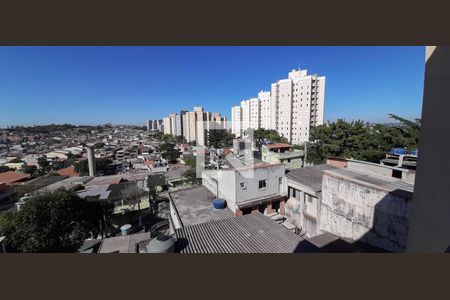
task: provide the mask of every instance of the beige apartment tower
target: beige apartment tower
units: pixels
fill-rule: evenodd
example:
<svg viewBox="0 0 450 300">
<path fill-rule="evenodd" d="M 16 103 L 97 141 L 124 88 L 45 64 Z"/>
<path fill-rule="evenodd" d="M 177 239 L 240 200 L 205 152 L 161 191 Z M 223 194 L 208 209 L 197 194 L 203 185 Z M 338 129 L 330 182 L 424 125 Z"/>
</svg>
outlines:
<svg viewBox="0 0 450 300">
<path fill-rule="evenodd" d="M 308 75 L 307 70 L 298 70 L 293 70 L 288 74 L 288 78 L 280 80 L 272 84 L 271 89 L 271 108 L 270 112 L 271 118 L 271 128 L 275 130 L 281 135 L 287 138 L 290 143 L 295 144 L 299 144 L 309 140 L 310 128 L 319 125 L 323 125 L 325 86 L 325 76 Z"/>
</svg>

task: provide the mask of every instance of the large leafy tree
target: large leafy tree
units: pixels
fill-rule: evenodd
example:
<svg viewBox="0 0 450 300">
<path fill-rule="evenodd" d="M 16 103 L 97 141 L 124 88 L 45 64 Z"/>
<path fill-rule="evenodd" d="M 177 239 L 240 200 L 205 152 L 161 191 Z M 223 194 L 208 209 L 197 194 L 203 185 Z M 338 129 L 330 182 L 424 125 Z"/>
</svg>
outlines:
<svg viewBox="0 0 450 300">
<path fill-rule="evenodd" d="M 32 175 L 30 176 L 34 176 L 38 174 L 38 170 L 36 166 L 32 165 L 31 166 L 27 165 L 25 165 L 22 169 L 23 172 Z"/>
<path fill-rule="evenodd" d="M 177 149 L 175 149 L 175 144 L 173 143 L 164 143 L 159 146 L 159 151 L 161 152 L 161 156 L 169 161 L 169 163 L 176 163 L 178 158 L 180 157 L 181 153 L 182 152 Z"/>
<path fill-rule="evenodd" d="M 287 143 L 288 141 L 285 137 L 281 136 L 278 132 L 272 129 L 268 130 L 269 129 L 260 128 L 259 129 L 253 130 L 253 136 L 254 140 L 258 143 L 260 143 L 264 140 L 266 140 L 278 143 Z M 249 134 L 251 129 L 245 130 L 245 134 Z"/>
<path fill-rule="evenodd" d="M 79 198 L 75 193 L 64 189 L 60 189 L 55 192 L 44 194 L 28 199 L 18 212 L 11 212 L 3 214 L 0 218 L 0 235 L 6 236 L 7 240 L 7 245 L 10 250 L 18 252 L 75 252 L 91 234 L 95 235 L 99 233 L 102 227 L 101 225 L 104 218 L 105 208 L 101 203 L 94 201 L 90 201 Z"/>
<path fill-rule="evenodd" d="M 416 149 L 418 146 L 420 131 L 420 120 L 410 121 L 394 115 L 389 115 L 394 119 L 400 121 L 400 125 L 392 126 L 381 124 L 372 125 L 359 120 L 350 122 L 343 120 L 339 120 L 311 128 L 310 137 L 310 141 L 307 148 L 307 157 L 308 161 L 316 164 L 323 163 L 328 156 L 346 158 L 350 158 L 378 163 L 390 149 L 397 147 L 412 149 Z"/>
<path fill-rule="evenodd" d="M 6 166 L 0 166 L 0 173 L 9 171 L 14 170 Z"/>
<path fill-rule="evenodd" d="M 193 184 L 201 184 L 201 178 L 197 178 L 196 169 L 196 158 L 194 157 L 185 160 L 186 165 L 190 166 L 189 167 L 189 169 L 184 172 L 183 175 L 186 178 Z"/>
<path fill-rule="evenodd" d="M 228 147 L 232 147 L 233 143 L 233 139 L 235 138 L 235 135 L 228 132 L 227 130 L 223 129 L 213 129 L 209 131 L 208 138 L 208 145 L 212 147 L 219 148 Z"/>
<path fill-rule="evenodd" d="M 74 164 L 75 168 L 75 171 L 82 176 L 86 176 L 89 175 L 89 170 L 88 161 L 89 160 L 85 159 Z M 109 159 L 103 158 L 99 158 L 95 159 L 96 168 L 97 172 L 102 172 L 107 173 L 108 171 L 109 166 L 111 165 L 111 161 Z"/>
</svg>

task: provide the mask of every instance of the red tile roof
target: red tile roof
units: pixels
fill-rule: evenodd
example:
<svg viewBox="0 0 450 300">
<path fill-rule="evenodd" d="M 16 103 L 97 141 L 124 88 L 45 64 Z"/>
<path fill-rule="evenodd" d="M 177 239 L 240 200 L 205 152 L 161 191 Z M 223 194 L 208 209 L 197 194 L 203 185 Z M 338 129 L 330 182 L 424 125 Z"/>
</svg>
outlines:
<svg viewBox="0 0 450 300">
<path fill-rule="evenodd" d="M 17 173 L 13 171 L 8 171 L 6 172 L 0 173 L 0 182 L 2 182 L 6 184 L 11 184 L 15 182 L 23 180 L 29 177 L 29 174 Z"/>
<path fill-rule="evenodd" d="M 62 176 L 66 175 L 72 177 L 77 177 L 81 175 L 75 171 L 75 167 L 73 165 L 59 170 L 58 170 L 55 172 Z"/>
</svg>

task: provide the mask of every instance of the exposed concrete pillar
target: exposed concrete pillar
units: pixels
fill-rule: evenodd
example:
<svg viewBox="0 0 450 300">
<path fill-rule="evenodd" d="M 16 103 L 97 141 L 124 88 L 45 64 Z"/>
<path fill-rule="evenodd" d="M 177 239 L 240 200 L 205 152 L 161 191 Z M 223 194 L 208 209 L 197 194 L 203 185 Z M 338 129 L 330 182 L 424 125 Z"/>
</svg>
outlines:
<svg viewBox="0 0 450 300">
<path fill-rule="evenodd" d="M 421 132 L 419 153 L 414 193 L 410 218 L 410 224 L 407 247 L 407 252 L 445 252 L 450 245 L 450 203 L 449 199 L 450 191 L 450 185 L 448 181 L 448 173 L 450 169 L 450 161 L 447 151 L 450 147 L 450 47 L 441 47 L 427 46 L 426 51 L 426 60 Z"/>
<path fill-rule="evenodd" d="M 88 162 L 89 172 L 89 176 L 95 176 L 96 174 L 96 170 L 95 157 L 93 148 L 88 146 L 87 149 Z"/>
</svg>

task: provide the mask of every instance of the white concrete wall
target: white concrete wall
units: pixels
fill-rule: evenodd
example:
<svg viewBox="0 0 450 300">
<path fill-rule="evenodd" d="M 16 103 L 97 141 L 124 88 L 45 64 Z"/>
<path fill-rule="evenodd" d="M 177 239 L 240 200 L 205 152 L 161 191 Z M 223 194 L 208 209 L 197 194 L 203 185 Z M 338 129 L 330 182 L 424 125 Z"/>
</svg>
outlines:
<svg viewBox="0 0 450 300">
<path fill-rule="evenodd" d="M 204 170 L 202 173 L 202 185 L 206 187 L 210 191 L 217 197 L 223 199 L 227 202 L 227 206 L 231 211 L 236 212 L 237 207 L 236 204 L 236 196 L 235 175 L 235 171 L 219 170 Z M 217 187 L 219 189 L 219 193 L 217 196 Z M 216 186 L 218 181 L 218 187 Z"/>
<path fill-rule="evenodd" d="M 372 188 L 343 179 L 339 179 L 329 175 L 325 172 L 323 177 L 322 186 L 322 200 L 320 210 L 320 230 L 332 233 L 338 236 L 355 241 L 359 240 L 380 248 L 395 252 L 401 252 L 405 251 L 407 237 L 409 224 L 409 216 L 411 200 L 402 198 L 383 191 Z"/>
<path fill-rule="evenodd" d="M 174 229 L 177 229 L 182 228 L 181 221 L 177 213 L 176 214 L 176 209 L 172 201 L 169 201 L 170 213 L 171 222 L 173 225 Z"/>
<path fill-rule="evenodd" d="M 245 170 L 240 170 L 235 172 L 235 179 L 236 193 L 237 203 L 247 201 L 253 199 L 265 197 L 279 194 L 280 188 L 279 179 L 284 177 L 285 171 L 284 165 L 273 165 L 273 166 L 261 168 L 257 168 Z M 259 189 L 259 180 L 266 180 L 267 188 Z M 245 182 L 245 189 L 240 188 L 240 182 Z"/>
</svg>

